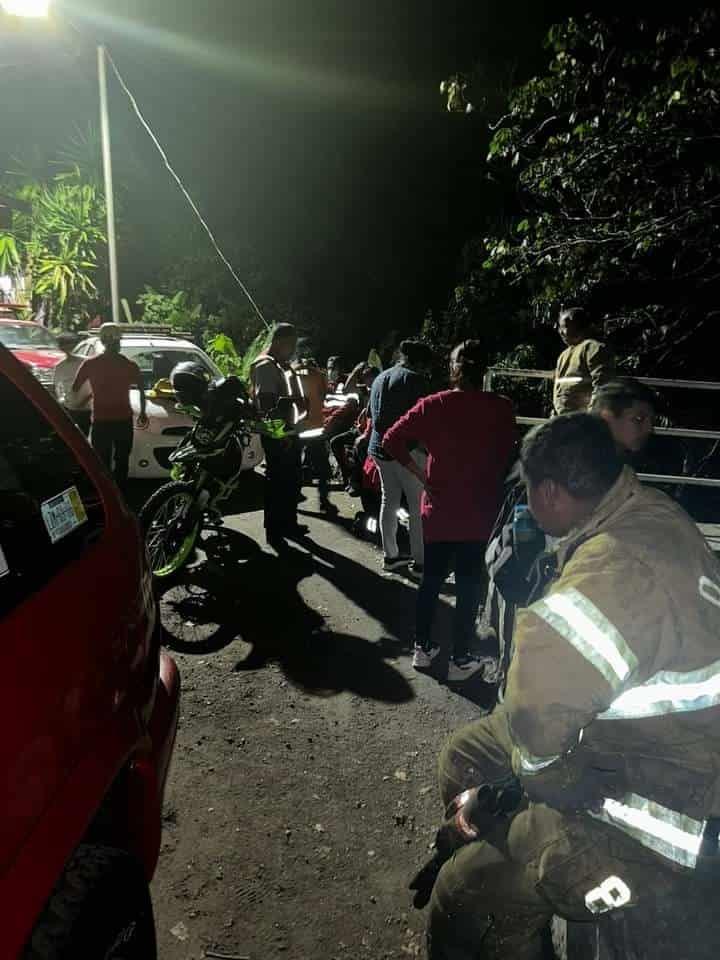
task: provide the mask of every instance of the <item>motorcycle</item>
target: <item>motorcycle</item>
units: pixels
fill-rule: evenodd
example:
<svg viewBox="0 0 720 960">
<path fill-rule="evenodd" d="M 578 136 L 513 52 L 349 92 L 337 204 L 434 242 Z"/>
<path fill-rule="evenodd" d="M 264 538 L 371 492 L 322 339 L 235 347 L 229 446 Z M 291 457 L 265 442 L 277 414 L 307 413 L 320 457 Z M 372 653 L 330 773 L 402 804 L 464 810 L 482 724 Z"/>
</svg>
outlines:
<svg viewBox="0 0 720 960">
<path fill-rule="evenodd" d="M 204 527 L 222 524 L 222 508 L 238 487 L 243 469 L 243 458 L 255 434 L 281 439 L 288 435 L 285 420 L 262 419 L 239 378 L 231 377 L 211 381 L 203 366 L 189 362 L 180 364 L 173 370 L 171 377 L 172 386 L 179 400 L 178 409 L 194 420 L 194 425 L 170 456 L 171 480 L 156 491 L 141 509 L 140 518 L 152 571 L 156 578 L 168 578 L 180 571 L 190 558 Z"/>
</svg>

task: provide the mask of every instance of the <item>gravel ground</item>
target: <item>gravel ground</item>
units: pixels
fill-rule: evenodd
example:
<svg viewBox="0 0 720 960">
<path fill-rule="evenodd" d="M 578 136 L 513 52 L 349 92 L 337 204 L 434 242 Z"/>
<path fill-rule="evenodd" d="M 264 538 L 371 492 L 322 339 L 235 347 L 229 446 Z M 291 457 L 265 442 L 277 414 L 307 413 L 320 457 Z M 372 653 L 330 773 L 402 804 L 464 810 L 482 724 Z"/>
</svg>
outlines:
<svg viewBox="0 0 720 960">
<path fill-rule="evenodd" d="M 413 873 L 427 858 L 440 812 L 434 781 L 439 746 L 453 729 L 480 716 L 490 690 L 478 680 L 454 689 L 413 671 L 409 656 L 415 587 L 410 580 L 381 574 L 377 549 L 350 536 L 347 525 L 358 502 L 336 494 L 342 514 L 335 524 L 307 511 L 311 538 L 282 560 L 263 545 L 261 513 L 257 510 L 230 517 L 221 533 L 210 535 L 195 565 L 163 597 L 163 626 L 183 677 L 183 699 L 178 740 L 166 798 L 164 842 L 154 890 L 161 960 L 188 960 L 216 955 L 261 960 L 277 957 L 305 960 L 410 958 L 424 956 L 424 915 L 413 910 L 406 886 Z M 439 636 L 446 636 L 451 597 L 446 596 L 438 620 Z"/>
</svg>

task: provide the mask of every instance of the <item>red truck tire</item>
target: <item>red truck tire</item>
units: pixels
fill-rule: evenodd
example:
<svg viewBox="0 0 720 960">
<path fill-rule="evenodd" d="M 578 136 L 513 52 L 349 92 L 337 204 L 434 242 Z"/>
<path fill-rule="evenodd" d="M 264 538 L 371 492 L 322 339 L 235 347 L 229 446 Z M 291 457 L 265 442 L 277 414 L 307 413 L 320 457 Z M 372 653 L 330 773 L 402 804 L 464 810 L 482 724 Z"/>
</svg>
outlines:
<svg viewBox="0 0 720 960">
<path fill-rule="evenodd" d="M 76 960 L 81 957 L 116 960 L 156 960 L 156 944 L 152 904 L 148 885 L 141 863 L 123 850 L 98 845 L 81 844 L 71 857 L 44 910 L 22 955 L 22 960 Z"/>
</svg>

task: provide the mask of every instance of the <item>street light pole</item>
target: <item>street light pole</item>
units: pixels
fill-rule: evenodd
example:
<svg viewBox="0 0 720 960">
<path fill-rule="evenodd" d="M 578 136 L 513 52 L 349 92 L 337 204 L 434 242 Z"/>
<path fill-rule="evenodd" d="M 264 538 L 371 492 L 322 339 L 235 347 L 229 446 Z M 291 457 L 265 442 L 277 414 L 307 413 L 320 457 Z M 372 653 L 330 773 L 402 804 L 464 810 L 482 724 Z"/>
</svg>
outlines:
<svg viewBox="0 0 720 960">
<path fill-rule="evenodd" d="M 101 133 L 107 222 L 108 253 L 112 310 L 113 323 L 121 323 L 120 307 L 114 199 L 112 161 L 107 85 L 107 59 L 105 46 L 100 45 L 97 49 L 99 88 Z"/>
<path fill-rule="evenodd" d="M 103 45 L 97 47 L 101 130 L 105 196 L 107 217 L 107 237 L 112 309 L 112 318 L 114 323 L 120 323 L 121 318 L 120 307 L 113 183 L 111 145 L 107 88 L 107 51 Z M 0 0 L 0 5 L 9 15 L 28 18 L 46 18 L 50 11 L 50 0 Z"/>
</svg>

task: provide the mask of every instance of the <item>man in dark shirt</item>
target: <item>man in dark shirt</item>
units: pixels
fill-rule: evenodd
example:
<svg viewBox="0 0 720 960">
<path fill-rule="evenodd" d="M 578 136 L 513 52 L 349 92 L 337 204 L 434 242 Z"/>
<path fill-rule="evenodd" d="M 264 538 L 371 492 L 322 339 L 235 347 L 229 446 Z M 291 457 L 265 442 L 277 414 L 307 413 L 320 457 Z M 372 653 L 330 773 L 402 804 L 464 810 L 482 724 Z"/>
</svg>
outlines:
<svg viewBox="0 0 720 960">
<path fill-rule="evenodd" d="M 120 353 L 121 341 L 121 330 L 116 324 L 108 323 L 100 327 L 99 336 L 105 352 L 85 361 L 78 371 L 72 386 L 72 393 L 77 394 L 85 383 L 89 383 L 92 393 L 92 419 L 91 442 L 101 459 L 113 473 L 118 487 L 123 491 L 127 484 L 134 429 L 130 395 L 131 388 L 137 387 L 140 398 L 140 412 L 137 422 L 139 429 L 147 428 L 146 401 L 142 376 L 138 366 Z"/>
<path fill-rule="evenodd" d="M 400 555 L 397 542 L 398 511 L 401 505 L 402 495 L 406 497 L 410 519 L 410 538 L 414 572 L 421 573 L 423 565 L 423 538 L 420 505 L 422 486 L 416 477 L 383 451 L 382 440 L 385 432 L 429 392 L 429 374 L 432 364 L 432 352 L 429 346 L 419 341 L 406 340 L 401 343 L 399 359 L 396 365 L 379 375 L 373 385 L 370 397 L 370 414 L 373 426 L 368 452 L 376 461 L 381 476 L 382 492 L 380 523 L 384 554 L 383 569 L 390 571 L 408 565 L 410 558 Z"/>
</svg>

